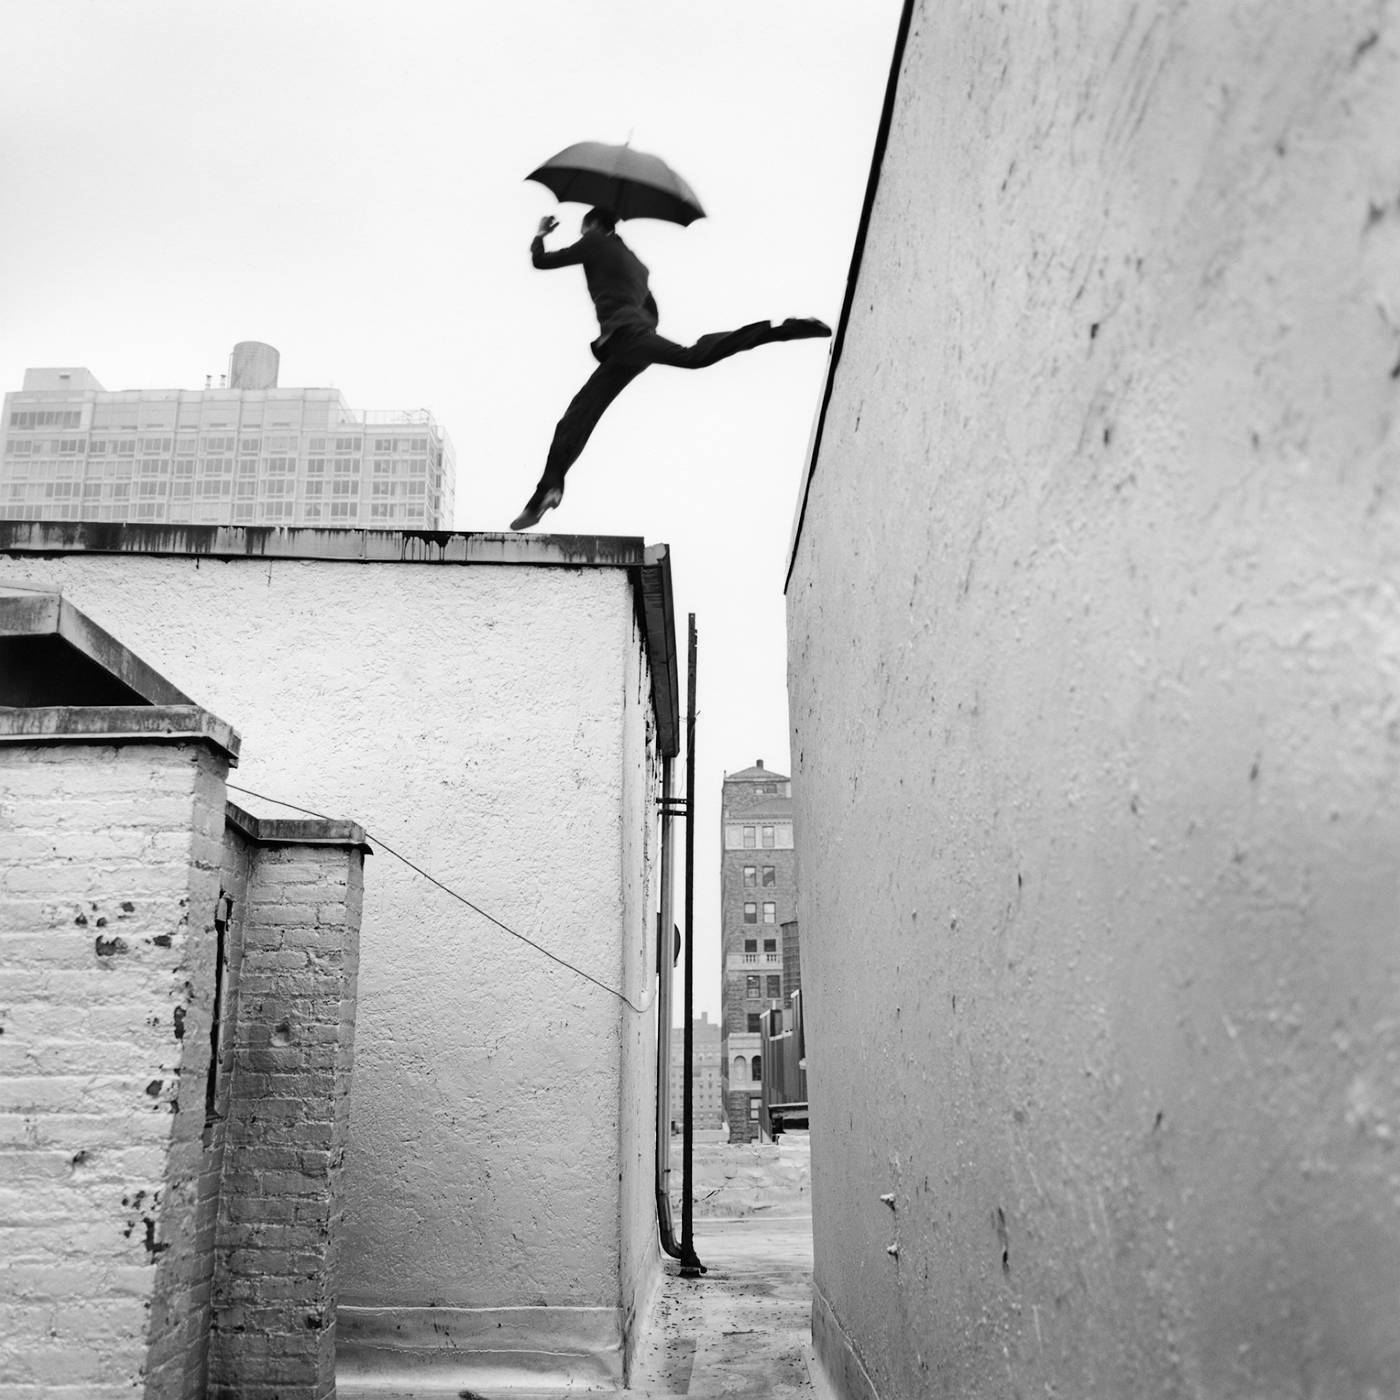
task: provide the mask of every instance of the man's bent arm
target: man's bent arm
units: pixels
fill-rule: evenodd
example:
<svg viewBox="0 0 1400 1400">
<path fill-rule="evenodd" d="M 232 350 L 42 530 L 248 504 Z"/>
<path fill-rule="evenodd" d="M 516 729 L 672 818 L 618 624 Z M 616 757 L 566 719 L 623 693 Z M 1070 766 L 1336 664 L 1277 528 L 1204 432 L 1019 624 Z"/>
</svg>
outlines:
<svg viewBox="0 0 1400 1400">
<path fill-rule="evenodd" d="M 568 247 L 552 252 L 545 250 L 543 234 L 537 234 L 531 242 L 531 254 L 533 267 L 540 269 L 550 269 L 579 264 L 583 261 L 583 245 L 581 240 Z"/>
</svg>

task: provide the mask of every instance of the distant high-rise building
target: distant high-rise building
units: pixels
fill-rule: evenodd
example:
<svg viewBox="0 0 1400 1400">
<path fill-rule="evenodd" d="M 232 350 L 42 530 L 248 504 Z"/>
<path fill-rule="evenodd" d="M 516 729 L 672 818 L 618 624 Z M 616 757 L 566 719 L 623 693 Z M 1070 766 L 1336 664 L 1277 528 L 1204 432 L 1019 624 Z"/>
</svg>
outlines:
<svg viewBox="0 0 1400 1400">
<path fill-rule="evenodd" d="M 760 1018 L 765 1009 L 781 1008 L 790 989 L 784 986 L 782 925 L 796 919 L 796 888 L 790 783 L 786 775 L 765 769 L 761 758 L 755 766 L 724 777 L 721 802 L 722 1066 L 725 1107 L 731 1141 L 751 1141 L 758 1135 L 762 1072 Z"/>
<path fill-rule="evenodd" d="M 708 1013 L 702 1012 L 700 1017 L 692 1021 L 692 1125 L 697 1130 L 718 1130 L 723 1124 L 723 1088 L 721 1070 L 720 1026 L 709 1021 Z M 682 1123 L 684 1080 L 683 1049 L 684 1027 L 672 1027 L 671 1032 L 670 1083 L 670 1116 L 674 1125 Z"/>
<path fill-rule="evenodd" d="M 427 410 L 353 412 L 335 388 L 277 388 L 278 354 L 271 346 L 246 341 L 235 347 L 225 388 L 106 391 L 87 368 L 26 369 L 22 390 L 6 393 L 0 427 L 0 519 L 451 529 L 456 465 L 450 440 Z"/>
</svg>

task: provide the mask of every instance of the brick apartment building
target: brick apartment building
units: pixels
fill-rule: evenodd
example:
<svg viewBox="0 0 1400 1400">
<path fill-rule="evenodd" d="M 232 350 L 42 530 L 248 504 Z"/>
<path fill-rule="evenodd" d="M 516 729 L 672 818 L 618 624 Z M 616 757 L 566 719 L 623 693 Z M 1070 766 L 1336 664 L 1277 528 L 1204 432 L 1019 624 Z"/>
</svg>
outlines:
<svg viewBox="0 0 1400 1400">
<path fill-rule="evenodd" d="M 796 882 L 790 782 L 786 775 L 766 769 L 761 758 L 753 767 L 724 777 L 721 802 L 722 849 L 721 860 L 722 999 L 721 1068 L 725 1114 L 732 1142 L 751 1142 L 759 1133 L 762 1065 L 760 1019 L 765 1010 L 782 1007 L 789 989 L 784 986 L 782 925 L 796 919 Z"/>
</svg>

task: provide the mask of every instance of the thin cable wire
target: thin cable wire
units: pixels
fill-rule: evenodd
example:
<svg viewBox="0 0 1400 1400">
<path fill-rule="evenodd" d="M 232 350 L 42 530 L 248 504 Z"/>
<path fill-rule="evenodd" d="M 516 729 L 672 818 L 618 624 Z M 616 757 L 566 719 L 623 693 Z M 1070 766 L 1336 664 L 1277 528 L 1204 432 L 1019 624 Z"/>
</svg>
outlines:
<svg viewBox="0 0 1400 1400">
<path fill-rule="evenodd" d="M 366 829 L 366 838 L 387 853 L 509 935 L 523 942 L 551 960 L 619 999 L 637 1014 L 645 1014 L 654 1002 L 655 989 L 643 1005 L 639 1007 L 623 992 L 608 985 L 509 926 L 444 883 L 390 846 L 378 836 Z M 226 783 L 229 789 L 323 820 L 334 820 L 324 814 L 232 784 Z"/>
</svg>

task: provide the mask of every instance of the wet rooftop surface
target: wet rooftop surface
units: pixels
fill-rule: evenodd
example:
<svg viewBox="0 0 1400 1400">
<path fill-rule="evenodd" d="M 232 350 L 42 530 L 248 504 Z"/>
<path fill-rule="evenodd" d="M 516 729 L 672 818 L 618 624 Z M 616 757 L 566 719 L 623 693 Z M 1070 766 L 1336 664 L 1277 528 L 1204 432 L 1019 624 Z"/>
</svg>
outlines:
<svg viewBox="0 0 1400 1400">
<path fill-rule="evenodd" d="M 638 1396 L 815 1396 L 807 1365 L 810 1334 L 812 1248 L 810 1215 L 777 1218 L 715 1219 L 696 1221 L 695 1248 L 709 1272 L 699 1279 L 681 1278 L 671 1271 L 671 1262 L 634 1366 L 631 1393 Z"/>
<path fill-rule="evenodd" d="M 562 1400 L 566 1397 L 624 1395 L 631 1400 L 656 1400 L 676 1396 L 820 1397 L 808 1373 L 812 1267 L 811 1214 L 696 1220 L 695 1250 L 709 1272 L 698 1278 L 680 1278 L 678 1263 L 670 1258 L 637 1352 L 630 1388 L 623 1392 L 573 1389 L 406 1390 L 373 1392 L 374 1400 L 442 1400 L 445 1395 L 465 1400 Z M 342 1385 L 341 1400 L 355 1400 L 357 1393 Z"/>
</svg>

